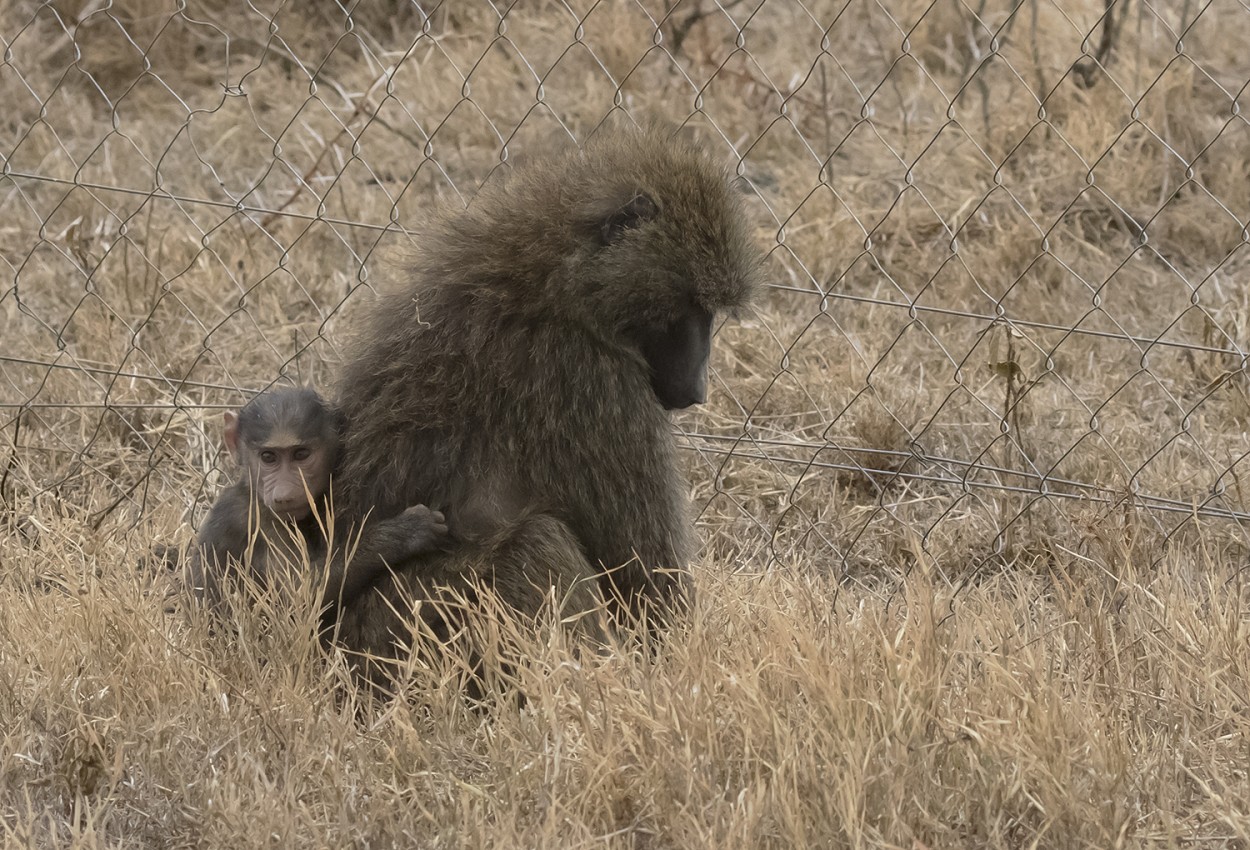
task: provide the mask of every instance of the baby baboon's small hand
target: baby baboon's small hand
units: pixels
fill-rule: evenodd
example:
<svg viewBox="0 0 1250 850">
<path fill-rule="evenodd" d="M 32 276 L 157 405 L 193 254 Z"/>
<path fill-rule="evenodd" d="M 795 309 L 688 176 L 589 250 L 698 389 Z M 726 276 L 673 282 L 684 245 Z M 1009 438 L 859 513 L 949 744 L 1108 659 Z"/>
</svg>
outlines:
<svg viewBox="0 0 1250 850">
<path fill-rule="evenodd" d="M 411 555 L 419 554 L 437 549 L 447 538 L 448 528 L 444 514 L 423 505 L 414 505 L 405 510 L 397 519 L 403 526 L 403 530 L 407 534 Z"/>
</svg>

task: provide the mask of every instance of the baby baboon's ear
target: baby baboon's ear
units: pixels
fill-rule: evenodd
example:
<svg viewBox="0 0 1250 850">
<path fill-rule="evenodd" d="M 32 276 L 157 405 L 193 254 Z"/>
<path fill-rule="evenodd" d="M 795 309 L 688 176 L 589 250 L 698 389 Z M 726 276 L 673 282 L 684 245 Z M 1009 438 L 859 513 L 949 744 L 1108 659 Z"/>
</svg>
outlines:
<svg viewBox="0 0 1250 850">
<path fill-rule="evenodd" d="M 228 410 L 223 413 L 224 430 L 223 434 L 226 447 L 230 455 L 236 463 L 240 462 L 238 418 L 238 413 L 232 410 Z"/>
<path fill-rule="evenodd" d="M 341 440 L 346 436 L 347 430 L 347 418 L 345 413 L 337 406 L 333 406 L 330 408 L 334 430 Z"/>
</svg>

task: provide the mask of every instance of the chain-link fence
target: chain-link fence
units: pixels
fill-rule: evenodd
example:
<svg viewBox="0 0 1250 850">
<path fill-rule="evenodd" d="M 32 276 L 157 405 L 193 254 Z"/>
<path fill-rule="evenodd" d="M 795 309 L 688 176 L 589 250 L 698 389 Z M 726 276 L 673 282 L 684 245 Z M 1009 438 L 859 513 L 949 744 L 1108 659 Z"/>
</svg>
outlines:
<svg viewBox="0 0 1250 850">
<path fill-rule="evenodd" d="M 9 515 L 76 514 L 97 527 L 175 529 L 208 501 L 217 485 L 220 410 L 283 377 L 325 386 L 343 356 L 341 321 L 410 241 L 423 209 L 436 199 L 464 202 L 516 155 L 539 155 L 554 133 L 585 140 L 615 111 L 685 124 L 738 171 L 769 258 L 770 289 L 755 311 L 718 329 L 710 404 L 677 417 L 705 537 L 712 555 L 737 563 L 815 561 L 848 576 L 919 565 L 966 578 L 987 562 L 1035 563 L 1111 541 L 1155 555 L 1199 527 L 1221 529 L 1229 557 L 1242 558 L 1249 395 L 1245 346 L 1250 323 L 1250 129 L 1246 120 L 1250 7 L 1239 1 L 1026 0 L 519 0 L 228 2 L 221 0 L 0 0 L 0 323 L 0 496 Z"/>
</svg>

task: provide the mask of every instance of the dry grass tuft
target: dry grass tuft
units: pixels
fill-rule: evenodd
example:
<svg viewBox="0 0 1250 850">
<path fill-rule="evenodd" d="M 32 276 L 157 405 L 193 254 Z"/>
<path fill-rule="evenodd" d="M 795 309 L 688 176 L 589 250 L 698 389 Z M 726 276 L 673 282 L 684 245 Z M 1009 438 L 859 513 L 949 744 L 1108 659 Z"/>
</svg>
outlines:
<svg viewBox="0 0 1250 850">
<path fill-rule="evenodd" d="M 1240 576 L 1225 576 L 1205 552 L 1174 555 L 1148 573 L 1135 567 L 1128 547 L 1109 532 L 1098 557 L 1073 557 L 1039 571 L 1002 572 L 960 592 L 923 567 L 887 590 L 851 592 L 806 569 L 737 575 L 711 563 L 699 567 L 700 606 L 653 662 L 626 650 L 579 658 L 554 634 L 529 638 L 497 619 L 487 632 L 527 658 L 514 677 L 529 700 L 522 709 L 505 696 L 475 711 L 459 696 L 463 670 L 413 665 L 403 699 L 376 703 L 350 685 L 343 658 L 320 658 L 307 623 L 273 615 L 264 629 L 243 617 L 237 634 L 210 634 L 202 623 L 162 614 L 162 595 L 132 570 L 98 568 L 126 558 L 116 542 L 91 555 L 57 545 L 40 554 L 4 551 L 3 697 L 5 833 L 17 845 L 288 846 L 344 844 L 443 846 L 941 846 L 1236 846 L 1250 838 L 1245 768 L 1248 596 Z"/>
</svg>

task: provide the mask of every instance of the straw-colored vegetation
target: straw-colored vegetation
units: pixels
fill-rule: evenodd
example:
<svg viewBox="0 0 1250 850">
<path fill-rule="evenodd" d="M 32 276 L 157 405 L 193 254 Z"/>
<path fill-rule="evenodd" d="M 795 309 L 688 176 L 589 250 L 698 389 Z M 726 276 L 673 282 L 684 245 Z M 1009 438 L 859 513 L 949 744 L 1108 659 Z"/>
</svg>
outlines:
<svg viewBox="0 0 1250 850">
<path fill-rule="evenodd" d="M 1095 70 L 1102 3 L 1084 0 L 982 1 L 683 0 L 666 19 L 664 0 L 528 0 L 514 5 L 448 0 L 426 12 L 399 0 L 365 0 L 348 16 L 336 2 L 0 1 L 0 834 L 10 847 L 1091 847 L 1250 847 L 1250 553 L 1235 513 L 1250 510 L 1243 482 L 1250 406 L 1242 356 L 1250 329 L 1250 132 L 1245 113 L 1250 14 L 1240 2 L 1115 4 L 1113 50 Z M 720 329 L 710 404 L 679 417 L 703 541 L 697 610 L 652 661 L 628 651 L 579 658 L 556 636 L 509 634 L 529 659 L 516 673 L 526 706 L 504 699 L 475 712 L 460 698 L 456 668 L 412 668 L 403 699 L 372 704 L 351 683 L 342 658 L 319 651 L 305 616 L 262 610 L 228 634 L 165 610 L 165 580 L 136 565 L 154 541 L 186 542 L 219 484 L 219 411 L 283 376 L 326 386 L 343 357 L 344 323 L 375 281 L 389 276 L 430 203 L 468 203 L 480 182 L 566 133 L 582 140 L 614 109 L 686 123 L 742 175 L 774 284 L 756 310 Z"/>
</svg>

